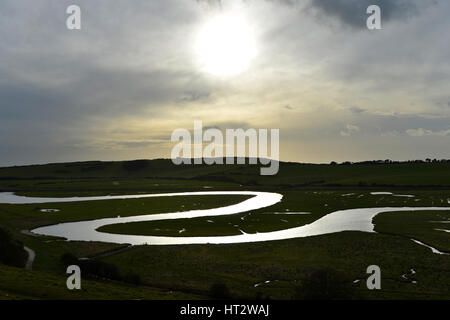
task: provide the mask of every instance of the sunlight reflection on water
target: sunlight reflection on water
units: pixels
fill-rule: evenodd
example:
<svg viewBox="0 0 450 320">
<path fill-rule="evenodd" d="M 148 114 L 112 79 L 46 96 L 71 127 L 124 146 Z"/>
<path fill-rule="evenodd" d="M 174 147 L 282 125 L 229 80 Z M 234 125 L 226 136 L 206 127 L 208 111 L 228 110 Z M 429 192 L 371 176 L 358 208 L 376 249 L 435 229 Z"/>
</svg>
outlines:
<svg viewBox="0 0 450 320">
<path fill-rule="evenodd" d="M 134 245 L 140 245 L 144 244 L 157 245 L 204 244 L 208 243 L 215 244 L 238 243 L 279 240 L 320 235 L 345 231 L 353 231 L 374 232 L 373 218 L 381 212 L 402 211 L 437 210 L 450 210 L 450 207 L 397 207 L 367 208 L 340 210 L 330 213 L 307 225 L 276 231 L 250 234 L 244 233 L 232 236 L 178 237 L 131 235 L 113 234 L 96 231 L 99 227 L 112 224 L 135 222 L 163 220 L 186 218 L 207 217 L 236 214 L 270 206 L 280 202 L 283 196 L 277 193 L 244 191 L 209 191 L 205 192 L 194 192 L 151 194 L 127 195 L 88 197 L 54 198 L 38 198 L 17 196 L 11 193 L 0 193 L 0 203 L 47 203 L 140 198 L 178 196 L 205 195 L 249 195 L 254 196 L 237 204 L 218 208 L 159 214 L 140 215 L 127 217 L 108 218 L 84 221 L 64 223 L 36 228 L 31 232 L 42 235 L 63 237 L 69 240 L 78 241 L 97 241 L 117 243 L 128 243 Z"/>
</svg>

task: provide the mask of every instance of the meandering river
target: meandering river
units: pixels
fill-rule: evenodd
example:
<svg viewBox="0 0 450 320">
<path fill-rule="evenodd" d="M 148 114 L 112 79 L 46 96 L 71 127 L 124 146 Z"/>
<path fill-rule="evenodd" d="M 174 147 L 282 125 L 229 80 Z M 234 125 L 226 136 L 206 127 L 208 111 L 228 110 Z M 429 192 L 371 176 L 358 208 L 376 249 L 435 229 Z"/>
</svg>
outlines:
<svg viewBox="0 0 450 320">
<path fill-rule="evenodd" d="M 134 245 L 140 245 L 144 244 L 153 245 L 210 244 L 240 243 L 279 240 L 306 237 L 346 231 L 353 231 L 374 232 L 374 226 L 372 220 L 376 215 L 383 212 L 403 211 L 450 210 L 450 207 L 396 207 L 364 208 L 341 210 L 332 212 L 307 225 L 276 231 L 251 234 L 243 233 L 239 235 L 225 236 L 191 237 L 177 237 L 111 234 L 97 231 L 101 226 L 122 223 L 203 217 L 207 217 L 236 214 L 271 206 L 282 200 L 282 195 L 277 193 L 245 191 L 207 191 L 205 192 L 193 192 L 150 194 L 126 195 L 87 197 L 49 198 L 41 198 L 17 196 L 12 193 L 0 193 L 0 203 L 26 204 L 35 203 L 50 203 L 84 201 L 143 198 L 156 197 L 186 196 L 203 195 L 249 195 L 253 197 L 236 204 L 217 208 L 158 214 L 139 215 L 126 217 L 106 218 L 93 220 L 64 223 L 41 227 L 31 230 L 35 234 L 60 237 L 75 241 L 98 241 L 116 243 L 128 243 Z"/>
</svg>

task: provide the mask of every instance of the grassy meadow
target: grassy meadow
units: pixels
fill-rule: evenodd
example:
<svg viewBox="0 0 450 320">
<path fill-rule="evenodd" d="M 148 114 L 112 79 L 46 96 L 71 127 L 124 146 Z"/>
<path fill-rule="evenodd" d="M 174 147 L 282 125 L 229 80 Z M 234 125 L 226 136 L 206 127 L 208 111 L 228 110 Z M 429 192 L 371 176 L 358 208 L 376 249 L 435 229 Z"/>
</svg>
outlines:
<svg viewBox="0 0 450 320">
<path fill-rule="evenodd" d="M 307 299 L 313 297 L 356 299 L 450 299 L 450 255 L 440 255 L 410 240 L 415 239 L 450 254 L 449 212 L 441 211 L 393 212 L 379 214 L 374 219 L 376 233 L 348 232 L 270 242 L 218 245 L 143 246 L 95 242 L 67 241 L 59 238 L 31 235 L 28 231 L 36 227 L 64 222 L 213 208 L 237 203 L 249 198 L 241 195 L 225 196 L 198 196 L 36 204 L 0 204 L 0 225 L 18 241 L 37 252 L 32 271 L 0 264 L 0 299 L 207 299 L 215 297 L 210 291 L 214 285 L 223 284 L 228 288 L 230 297 L 250 299 Z M 124 162 L 87 162 L 0 168 L 0 191 L 30 196 L 51 197 L 223 190 L 240 190 L 277 192 L 283 195 L 282 201 L 270 207 L 227 216 L 140 222 L 104 226 L 99 231 L 122 234 L 173 236 L 212 236 L 275 231 L 308 224 L 331 212 L 344 209 L 371 207 L 391 207 L 450 206 L 450 163 L 391 163 L 331 165 L 280 163 L 280 173 L 273 177 L 259 176 L 259 166 L 240 165 L 224 166 L 173 166 L 169 160 L 146 160 Z M 90 276 L 82 282 L 83 290 L 76 293 L 65 288 L 66 274 L 60 257 L 68 252 L 78 258 L 87 258 L 113 265 L 123 274 L 139 274 L 140 284 L 133 284 Z M 379 265 L 382 271 L 382 290 L 371 291 L 365 287 L 366 267 L 372 264 Z M 335 289 L 332 296 L 321 295 L 323 290 L 310 280 L 328 274 L 334 279 L 328 285 Z M 378 191 L 389 191 L 394 195 L 372 195 Z M 42 212 L 41 209 L 58 209 L 58 212 Z"/>
</svg>

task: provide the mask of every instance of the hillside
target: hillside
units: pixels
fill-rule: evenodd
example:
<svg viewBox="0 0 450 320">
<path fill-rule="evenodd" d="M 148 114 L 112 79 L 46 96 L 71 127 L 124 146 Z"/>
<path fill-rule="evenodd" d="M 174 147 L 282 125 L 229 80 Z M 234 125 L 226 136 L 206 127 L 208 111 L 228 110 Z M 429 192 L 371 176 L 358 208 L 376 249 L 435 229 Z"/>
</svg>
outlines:
<svg viewBox="0 0 450 320">
<path fill-rule="evenodd" d="M 142 160 L 107 162 L 96 161 L 23 166 L 0 168 L 0 190 L 9 191 L 48 189 L 60 189 L 62 185 L 76 189 L 82 189 L 87 186 L 92 189 L 99 187 L 116 189 L 120 187 L 121 181 L 127 181 L 127 188 L 133 189 L 146 188 L 152 182 L 154 186 L 161 186 L 172 181 L 172 185 L 191 187 L 213 184 L 218 187 L 231 188 L 243 186 L 252 186 L 290 188 L 313 187 L 401 187 L 450 187 L 450 162 L 446 161 L 434 162 L 404 162 L 400 163 L 384 162 L 375 162 L 335 164 L 306 164 L 287 162 L 281 162 L 278 174 L 274 176 L 259 176 L 259 165 L 175 165 L 168 159 L 156 159 L 154 160 Z M 111 185 L 111 179 L 116 182 Z"/>
</svg>

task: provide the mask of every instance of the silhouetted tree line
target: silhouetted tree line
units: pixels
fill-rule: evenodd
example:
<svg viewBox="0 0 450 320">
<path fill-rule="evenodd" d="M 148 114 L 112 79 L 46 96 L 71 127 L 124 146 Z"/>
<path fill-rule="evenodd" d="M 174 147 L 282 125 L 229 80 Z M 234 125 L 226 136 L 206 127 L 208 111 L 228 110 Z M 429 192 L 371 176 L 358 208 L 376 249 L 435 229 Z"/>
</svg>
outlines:
<svg viewBox="0 0 450 320">
<path fill-rule="evenodd" d="M 398 161 L 394 161 L 389 159 L 383 160 L 370 160 L 366 161 L 354 162 L 347 161 L 340 163 L 338 163 L 334 161 L 330 162 L 330 165 L 359 165 L 364 164 L 368 165 L 385 164 L 401 164 L 422 163 L 450 163 L 450 159 L 434 159 L 428 158 L 424 160 L 416 160 Z"/>
<path fill-rule="evenodd" d="M 7 230 L 0 228 L 0 263 L 7 265 L 18 267 L 24 267 L 28 256 L 27 252 L 24 250 L 23 245 L 20 241 L 14 240 L 11 235 Z"/>
<path fill-rule="evenodd" d="M 130 273 L 123 275 L 120 273 L 118 268 L 116 265 L 93 259 L 79 259 L 70 253 L 64 253 L 60 259 L 66 269 L 70 265 L 76 265 L 80 267 L 82 277 L 88 277 L 101 278 L 125 282 L 137 285 L 141 284 L 141 279 L 138 274 Z"/>
</svg>

